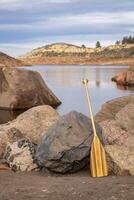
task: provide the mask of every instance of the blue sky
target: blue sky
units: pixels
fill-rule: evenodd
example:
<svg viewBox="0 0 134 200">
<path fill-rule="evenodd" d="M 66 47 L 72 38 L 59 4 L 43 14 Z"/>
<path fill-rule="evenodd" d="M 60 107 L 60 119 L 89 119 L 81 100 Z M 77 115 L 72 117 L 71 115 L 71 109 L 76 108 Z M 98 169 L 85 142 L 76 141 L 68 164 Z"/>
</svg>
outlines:
<svg viewBox="0 0 134 200">
<path fill-rule="evenodd" d="M 114 43 L 118 39 L 125 35 L 134 35 L 134 0 L 0 0 L 0 50 L 13 56 L 17 56 L 31 50 L 36 47 L 43 46 L 49 43 L 60 42 L 65 42 L 80 45 L 84 44 L 89 47 L 95 46 L 96 41 L 100 40 L 103 46 Z"/>
</svg>

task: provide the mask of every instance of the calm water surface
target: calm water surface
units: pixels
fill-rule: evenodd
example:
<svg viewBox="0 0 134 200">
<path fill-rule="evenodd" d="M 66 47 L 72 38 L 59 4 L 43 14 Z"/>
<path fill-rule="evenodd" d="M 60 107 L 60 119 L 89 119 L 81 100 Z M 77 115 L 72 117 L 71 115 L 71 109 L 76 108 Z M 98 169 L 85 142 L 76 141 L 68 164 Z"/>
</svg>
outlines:
<svg viewBox="0 0 134 200">
<path fill-rule="evenodd" d="M 64 114 L 70 111 L 75 110 L 84 114 L 88 115 L 87 101 L 86 98 L 85 91 L 81 82 L 82 79 L 85 78 L 89 79 L 89 85 L 91 96 L 93 106 L 93 110 L 94 114 L 99 111 L 103 103 L 104 103 L 109 100 L 114 98 L 124 96 L 133 93 L 133 91 L 127 90 L 123 88 L 117 88 L 116 84 L 115 83 L 111 81 L 111 78 L 124 68 L 126 68 L 126 66 L 120 66 L 108 65 L 110 66 L 103 65 L 99 65 L 95 66 L 91 65 L 59 65 L 61 66 L 53 65 L 49 65 L 45 66 L 41 65 L 42 66 L 37 66 L 27 67 L 27 69 L 30 69 L 38 71 L 40 73 L 47 84 L 52 90 L 55 94 L 62 102 L 62 104 L 56 109 L 58 110 L 60 114 Z"/>
<path fill-rule="evenodd" d="M 37 66 L 24 67 L 25 69 L 29 69 L 37 71 L 40 73 L 47 84 L 55 94 L 63 103 L 57 108 L 58 112 L 62 115 L 73 110 L 75 110 L 84 114 L 88 115 L 88 111 L 87 102 L 86 98 L 85 91 L 81 82 L 82 79 L 85 78 L 89 79 L 89 85 L 91 96 L 93 106 L 93 110 L 94 114 L 99 111 L 103 103 L 109 100 L 114 98 L 124 96 L 133 93 L 134 91 L 126 90 L 123 88 L 117 88 L 116 84 L 111 81 L 111 77 L 115 76 L 116 74 L 124 68 L 128 68 L 126 66 L 100 65 L 95 66 L 91 65 L 54 65 L 35 65 Z M 11 120 L 15 118 L 21 112 L 15 112 L 0 110 L 0 122 L 1 124 Z"/>
</svg>

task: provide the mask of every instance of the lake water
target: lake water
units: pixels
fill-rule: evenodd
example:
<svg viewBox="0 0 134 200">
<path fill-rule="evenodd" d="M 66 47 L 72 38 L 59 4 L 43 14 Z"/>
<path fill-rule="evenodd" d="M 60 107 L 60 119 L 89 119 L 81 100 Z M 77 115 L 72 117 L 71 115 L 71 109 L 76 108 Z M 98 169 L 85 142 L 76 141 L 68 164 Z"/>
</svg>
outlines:
<svg viewBox="0 0 134 200">
<path fill-rule="evenodd" d="M 116 84 L 115 83 L 111 81 L 111 78 L 124 68 L 127 68 L 127 66 L 101 65 L 93 66 L 95 65 L 49 65 L 45 66 L 41 65 L 40 66 L 36 66 L 28 67 L 28 69 L 31 69 L 39 72 L 49 87 L 62 102 L 62 104 L 57 108 L 58 112 L 62 115 L 69 112 L 73 110 L 75 110 L 84 114 L 88 115 L 88 111 L 87 102 L 85 91 L 81 82 L 83 78 L 87 78 L 89 81 L 89 87 L 93 106 L 93 110 L 94 114 L 99 111 L 102 105 L 102 104 L 111 99 L 118 97 L 127 95 L 133 93 L 133 91 L 127 90 L 123 88 L 117 88 Z"/>
<path fill-rule="evenodd" d="M 64 65 L 35 65 L 37 66 L 24 67 L 25 69 L 29 69 L 37 71 L 41 74 L 48 86 L 54 93 L 63 103 L 57 108 L 58 112 L 62 115 L 71 111 L 75 110 L 84 114 L 89 115 L 88 110 L 86 96 L 84 88 L 81 82 L 83 78 L 87 78 L 89 81 L 89 85 L 91 96 L 94 114 L 99 111 L 103 103 L 109 100 L 114 98 L 124 96 L 133 93 L 134 91 L 130 90 L 125 90 L 125 88 L 117 88 L 116 84 L 110 80 L 111 78 L 124 68 L 127 68 L 127 66 L 101 65 Z M 7 121 L 11 120 L 16 117 L 19 113 L 7 111 L 0 111 L 0 123 L 4 123 Z"/>
</svg>

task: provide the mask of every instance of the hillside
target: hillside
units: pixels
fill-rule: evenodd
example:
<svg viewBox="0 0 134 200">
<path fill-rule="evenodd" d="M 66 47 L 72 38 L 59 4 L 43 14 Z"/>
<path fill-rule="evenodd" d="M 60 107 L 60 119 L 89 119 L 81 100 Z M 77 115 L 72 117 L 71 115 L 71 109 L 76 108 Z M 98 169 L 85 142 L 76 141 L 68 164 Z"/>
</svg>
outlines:
<svg viewBox="0 0 134 200">
<path fill-rule="evenodd" d="M 23 62 L 19 60 L 9 56 L 7 54 L 0 52 L 0 66 L 11 66 L 11 67 L 15 66 L 19 66 L 23 65 Z"/>
<path fill-rule="evenodd" d="M 99 48 L 88 48 L 84 46 L 78 46 L 70 44 L 62 43 L 53 43 L 55 44 L 48 45 L 35 49 L 19 58 L 20 59 L 25 62 L 28 62 L 28 64 L 91 64 L 98 63 L 96 64 L 103 63 L 113 63 L 132 64 L 134 61 L 134 45 L 131 44 L 127 45 L 112 45 L 107 47 Z"/>
</svg>

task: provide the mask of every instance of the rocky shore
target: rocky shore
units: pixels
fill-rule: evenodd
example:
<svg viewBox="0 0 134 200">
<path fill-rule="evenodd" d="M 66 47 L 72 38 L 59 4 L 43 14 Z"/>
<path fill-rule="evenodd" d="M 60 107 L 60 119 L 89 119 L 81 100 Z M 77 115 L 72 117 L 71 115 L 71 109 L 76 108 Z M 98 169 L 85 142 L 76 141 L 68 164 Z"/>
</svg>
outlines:
<svg viewBox="0 0 134 200">
<path fill-rule="evenodd" d="M 28 110 L 21 114 L 14 120 L 0 126 L 0 199 L 26 199 L 54 199 L 59 200 L 64 198 L 65 200 L 72 199 L 89 199 L 89 196 L 99 200 L 103 195 L 103 199 L 109 199 L 109 196 L 117 199 L 121 199 L 123 193 L 123 199 L 132 199 L 134 189 L 133 185 L 134 165 L 134 114 L 134 95 L 118 98 L 105 103 L 95 117 L 95 123 L 98 135 L 105 148 L 109 173 L 109 177 L 100 179 L 94 179 L 90 178 L 90 162 L 89 164 L 90 151 L 93 138 L 93 132 L 90 119 L 86 116 L 75 111 L 70 112 L 61 117 L 53 107 L 60 104 L 60 101 L 47 86 L 38 73 L 33 71 L 11 68 L 2 68 L 0 72 L 0 92 L 1 96 L 0 105 L 5 108 L 12 110 L 25 108 Z"/>
<path fill-rule="evenodd" d="M 21 114 L 16 120 L 0 126 L 0 157 L 2 162 L 1 168 L 8 165 L 13 171 L 21 171 L 42 170 L 48 173 L 47 171 L 59 173 L 63 174 L 72 172 L 74 173 L 81 170 L 89 165 L 89 156 L 93 135 L 91 123 L 89 119 L 82 114 L 76 112 L 72 112 L 60 117 L 58 113 L 54 109 L 49 106 L 37 106 Z M 99 113 L 95 116 L 97 132 L 99 134 L 100 140 L 104 143 L 106 152 L 109 171 L 109 175 L 134 175 L 134 146 L 133 142 L 134 138 L 133 120 L 134 104 L 134 95 L 121 98 L 109 102 L 104 105 Z"/>
<path fill-rule="evenodd" d="M 9 109 L 28 109 L 14 120 L 0 126 L 0 156 L 1 162 L 0 167 L 1 169 L 10 167 L 14 171 L 29 171 L 38 170 L 63 174 L 74 173 L 81 170 L 89 165 L 90 150 L 93 137 L 93 133 L 90 119 L 84 115 L 75 111 L 70 112 L 63 116 L 60 116 L 55 109 L 50 106 L 60 105 L 60 101 L 47 86 L 38 73 L 30 70 L 26 70 L 11 68 L 2 68 L 0 72 L 1 79 L 0 86 L 1 99 L 0 100 L 0 106 Z M 104 144 L 106 152 L 109 171 L 109 175 L 134 175 L 134 165 L 133 167 L 134 159 L 134 147 L 133 143 L 134 137 L 133 119 L 134 107 L 134 95 L 120 98 L 108 102 L 103 105 L 101 111 L 95 116 L 97 133 L 102 143 Z"/>
</svg>

